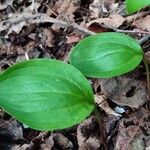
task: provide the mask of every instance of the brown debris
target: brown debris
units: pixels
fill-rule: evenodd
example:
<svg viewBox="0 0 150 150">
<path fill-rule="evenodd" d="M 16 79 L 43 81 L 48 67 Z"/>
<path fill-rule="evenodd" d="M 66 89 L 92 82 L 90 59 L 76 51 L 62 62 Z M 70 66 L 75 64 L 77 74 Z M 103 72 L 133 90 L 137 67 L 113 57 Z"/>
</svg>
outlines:
<svg viewBox="0 0 150 150">
<path fill-rule="evenodd" d="M 119 77 L 107 79 L 101 79 L 100 78 L 99 83 L 101 87 L 102 92 L 106 95 L 106 97 L 113 101 L 115 103 L 121 106 L 128 106 L 132 108 L 138 108 L 144 104 L 148 99 L 147 98 L 147 92 L 145 86 L 140 81 L 133 79 L 125 77 L 121 76 L 123 77 Z"/>
<path fill-rule="evenodd" d="M 87 119 L 80 124 L 77 129 L 77 137 L 79 148 L 80 150 L 84 150 L 90 147 L 91 148 L 94 150 L 98 150 L 99 147 L 100 149 L 100 145 L 99 134 L 98 127 L 99 127 L 97 122 L 96 121 L 94 117 L 91 117 Z"/>
<path fill-rule="evenodd" d="M 146 17 L 139 19 L 132 23 L 134 24 L 131 24 L 137 27 L 137 28 L 141 30 L 148 31 L 150 34 L 150 15 L 147 15 Z"/>
<path fill-rule="evenodd" d="M 145 134 L 145 131 L 149 131 L 150 129 L 150 125 L 149 120 L 150 116 L 149 115 L 149 111 L 146 110 L 142 108 L 131 115 L 130 118 L 124 119 L 121 120 L 119 126 L 118 133 L 116 141 L 115 149 L 118 150 L 122 149 L 123 150 L 127 150 L 140 149 L 138 150 L 144 149 L 145 145 L 147 146 L 145 147 L 149 146 L 150 143 L 149 143 L 148 139 L 150 139 L 150 134 L 148 133 Z M 143 128 L 147 127 L 147 129 L 146 130 Z"/>
<path fill-rule="evenodd" d="M 115 29 L 121 26 L 125 20 L 122 16 L 118 14 L 113 14 L 115 15 L 111 15 L 107 18 L 101 18 L 95 19 L 91 21 L 88 21 L 90 22 L 86 24 L 88 28 L 90 26 L 92 25 L 90 24 L 96 23 L 100 25 L 103 24 L 107 27 L 110 28 Z"/>
</svg>

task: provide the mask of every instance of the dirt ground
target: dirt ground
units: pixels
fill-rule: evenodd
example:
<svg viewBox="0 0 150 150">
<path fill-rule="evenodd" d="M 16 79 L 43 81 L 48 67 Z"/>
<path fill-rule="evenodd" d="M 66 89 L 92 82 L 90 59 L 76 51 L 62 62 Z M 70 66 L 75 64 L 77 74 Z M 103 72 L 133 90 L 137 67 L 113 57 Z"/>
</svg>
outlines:
<svg viewBox="0 0 150 150">
<path fill-rule="evenodd" d="M 148 61 L 150 62 L 150 9 L 146 8 L 131 15 L 127 15 L 124 0 L 39 0 L 0 0 L 0 68 L 1 72 L 18 62 L 29 59 L 38 58 L 50 58 L 67 61 L 68 57 L 68 54 L 73 46 L 77 44 L 79 41 L 87 36 L 97 33 L 106 32 L 119 32 L 127 34 L 139 41 L 142 47 Z M 0 110 L 0 150 L 86 150 L 150 150 L 150 105 L 145 72 L 145 68 L 142 62 L 134 71 L 119 77 L 107 79 L 89 79 L 92 85 L 95 95 L 95 99 L 100 116 L 101 114 L 102 123 L 100 127 L 93 114 L 80 124 L 68 129 L 64 130 L 49 132 L 41 132 L 34 130 L 19 122 L 1 109 Z"/>
</svg>

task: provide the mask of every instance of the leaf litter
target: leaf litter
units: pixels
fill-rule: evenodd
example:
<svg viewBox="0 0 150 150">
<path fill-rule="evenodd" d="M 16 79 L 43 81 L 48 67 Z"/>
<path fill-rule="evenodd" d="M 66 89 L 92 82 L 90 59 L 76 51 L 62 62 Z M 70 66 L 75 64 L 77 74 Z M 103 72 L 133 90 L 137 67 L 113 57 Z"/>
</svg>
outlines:
<svg viewBox="0 0 150 150">
<path fill-rule="evenodd" d="M 17 62 L 30 58 L 53 58 L 67 61 L 67 56 L 71 48 L 78 42 L 86 36 L 95 32 L 102 32 L 111 31 L 124 32 L 129 34 L 137 40 L 141 39 L 147 36 L 150 32 L 149 25 L 149 10 L 146 9 L 129 16 L 126 15 L 124 1 L 120 0 L 90 0 L 86 1 L 80 0 L 57 0 L 48 1 L 40 0 L 36 1 L 30 0 L 24 1 L 8 0 L 0 1 L 0 70 L 2 71 Z M 99 126 L 94 115 L 88 118 L 80 124 L 72 128 L 60 131 L 48 132 L 41 132 L 26 128 L 16 120 L 11 118 L 7 113 L 2 112 L 0 116 L 0 149 L 24 150 L 29 149 L 39 149 L 44 150 L 53 149 L 78 149 L 83 150 L 90 149 L 97 150 L 101 148 L 106 149 L 126 150 L 149 149 L 150 145 L 149 103 L 147 95 L 143 66 L 133 73 L 132 78 L 129 75 L 120 77 L 108 79 L 95 79 L 91 80 L 91 83 L 95 92 L 97 99 L 95 99 L 102 119 L 102 124 L 99 131 Z M 150 43 L 148 39 L 142 44 L 144 50 L 148 55 Z M 125 110 L 121 115 L 116 111 L 116 106 Z"/>
</svg>

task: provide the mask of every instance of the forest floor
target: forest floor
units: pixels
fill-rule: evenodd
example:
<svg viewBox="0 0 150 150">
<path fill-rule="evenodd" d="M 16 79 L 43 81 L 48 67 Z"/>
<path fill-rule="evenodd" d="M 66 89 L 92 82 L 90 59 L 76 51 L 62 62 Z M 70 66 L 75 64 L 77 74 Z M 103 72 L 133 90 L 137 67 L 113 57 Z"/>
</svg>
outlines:
<svg viewBox="0 0 150 150">
<path fill-rule="evenodd" d="M 128 16 L 125 9 L 125 4 L 124 0 L 46 0 L 0 0 L 0 68 L 1 72 L 13 65 L 24 60 L 36 58 L 49 58 L 66 61 L 68 54 L 73 46 L 75 46 L 79 41 L 87 36 L 97 33 L 106 32 L 121 32 L 129 35 L 139 41 L 148 60 L 150 63 L 150 11 L 148 7 L 138 12 Z M 0 150 L 78 150 L 101 150 L 105 149 L 112 150 L 150 150 L 150 108 L 149 97 L 147 91 L 147 86 L 144 63 L 141 63 L 134 71 L 119 77 L 107 79 L 90 79 L 94 92 L 97 96 L 96 103 L 102 118 L 102 124 L 100 128 L 93 114 L 80 124 L 68 129 L 50 132 L 42 132 L 34 130 L 20 123 L 2 110 L 0 112 Z"/>
</svg>

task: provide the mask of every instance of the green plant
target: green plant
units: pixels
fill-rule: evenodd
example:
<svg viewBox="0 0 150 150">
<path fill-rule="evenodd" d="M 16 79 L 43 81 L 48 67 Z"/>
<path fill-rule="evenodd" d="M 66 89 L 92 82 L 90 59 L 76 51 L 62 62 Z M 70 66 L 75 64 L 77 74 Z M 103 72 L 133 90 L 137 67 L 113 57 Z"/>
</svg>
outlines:
<svg viewBox="0 0 150 150">
<path fill-rule="evenodd" d="M 0 106 L 9 113 L 20 121 L 24 123 L 30 127 L 34 129 L 43 130 L 47 130 L 62 129 L 71 126 L 80 122 L 89 115 L 94 108 L 94 102 L 93 93 L 91 88 L 88 82 L 81 72 L 72 66 L 56 60 L 40 59 L 35 59 L 19 63 L 11 67 L 0 75 Z"/>
<path fill-rule="evenodd" d="M 80 42 L 71 50 L 70 57 L 70 61 L 72 65 L 66 64 L 62 62 L 57 60 L 39 59 L 29 60 L 15 65 L 11 67 L 5 71 L 0 75 L 0 106 L 6 111 L 16 118 L 21 122 L 26 124 L 30 127 L 34 129 L 41 130 L 53 130 L 66 128 L 77 124 L 86 118 L 94 110 L 96 115 L 99 121 L 97 113 L 96 106 L 94 102 L 94 96 L 90 85 L 84 75 L 91 77 L 111 77 L 123 74 L 130 71 L 136 67 L 141 61 L 143 57 L 143 53 L 141 47 L 135 40 L 128 36 L 120 33 L 103 33 L 92 36 L 86 38 Z"/>
<path fill-rule="evenodd" d="M 126 8 L 128 13 L 131 14 L 137 11 L 138 11 L 143 8 L 147 6 L 150 6 L 150 0 L 126 0 Z"/>
<path fill-rule="evenodd" d="M 121 33 L 107 32 L 109 33 L 104 32 L 106 33 L 102 33 L 92 36 L 90 36 L 84 39 L 75 46 L 72 50 L 70 54 L 70 63 L 80 70 L 83 74 L 89 77 L 92 77 L 105 78 L 117 76 L 128 72 L 134 69 L 141 61 L 143 57 L 143 52 L 141 47 L 137 41 L 126 35 Z"/>
</svg>

